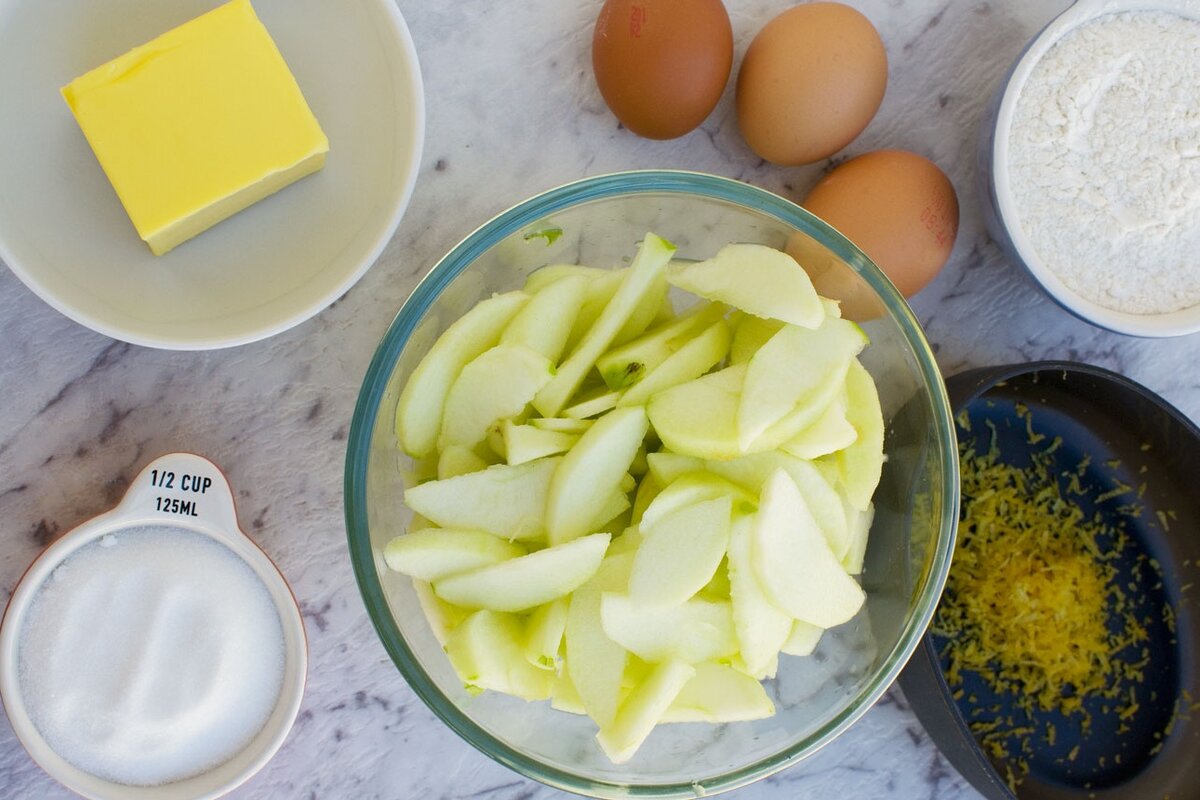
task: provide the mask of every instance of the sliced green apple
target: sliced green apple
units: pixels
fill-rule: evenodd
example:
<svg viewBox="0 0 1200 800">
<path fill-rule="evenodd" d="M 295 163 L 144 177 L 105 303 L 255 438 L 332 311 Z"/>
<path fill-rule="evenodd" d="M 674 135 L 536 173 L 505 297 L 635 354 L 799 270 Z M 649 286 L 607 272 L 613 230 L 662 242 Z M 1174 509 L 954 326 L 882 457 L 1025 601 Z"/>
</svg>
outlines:
<svg viewBox="0 0 1200 800">
<path fill-rule="evenodd" d="M 755 678 L 763 679 L 794 625 L 792 618 L 778 608 L 767 598 L 754 570 L 752 559 L 752 525 L 750 517 L 734 521 L 728 550 L 730 591 L 734 624 L 741 656 L 747 673 Z"/>
<path fill-rule="evenodd" d="M 752 555 L 755 572 L 766 595 L 774 605 L 794 618 L 826 629 L 850 620 L 862 606 L 865 597 L 858 584 L 845 572 L 813 517 L 799 489 L 785 470 L 781 469 L 773 473 L 762 490 L 759 511 L 754 520 Z"/>
<path fill-rule="evenodd" d="M 448 576 L 494 564 L 524 555 L 528 552 L 520 546 L 483 531 L 431 528 L 394 537 L 384 548 L 384 559 L 390 569 L 423 581 L 437 581 Z"/>
<path fill-rule="evenodd" d="M 679 349 L 624 392 L 617 401 L 618 407 L 644 404 L 655 394 L 703 375 L 723 360 L 729 348 L 730 334 L 727 324 L 722 320 L 718 321 L 684 344 Z"/>
<path fill-rule="evenodd" d="M 522 651 L 523 630 L 519 619 L 513 615 L 482 610 L 469 616 L 450 632 L 445 648 L 449 660 L 468 691 L 477 692 L 487 689 L 503 692 L 528 700 L 537 700 L 550 698 L 553 673 L 536 668 L 526 660 Z"/>
<path fill-rule="evenodd" d="M 619 282 L 619 278 L 612 278 L 614 271 L 604 268 L 572 264 L 552 264 L 540 268 L 529 275 L 526 280 L 523 291 L 531 294 L 540 292 L 568 277 L 583 277 L 590 282 L 599 279 L 612 279 L 614 283 L 613 289 L 615 293 L 615 284 Z"/>
<path fill-rule="evenodd" d="M 695 675 L 678 694 L 660 720 L 664 723 L 693 722 L 723 723 L 763 719 L 774 715 L 775 707 L 759 681 L 727 665 L 711 662 L 695 664 Z"/>
<path fill-rule="evenodd" d="M 645 661 L 654 662 L 676 659 L 692 663 L 728 657 L 736 652 L 738 648 L 730 604 L 694 598 L 678 606 L 653 606 L 635 602 L 625 593 L 605 592 L 601 602 L 601 619 L 605 633 L 615 642 Z"/>
<path fill-rule="evenodd" d="M 621 396 L 621 392 L 608 390 L 604 387 L 598 387 L 595 389 L 579 393 L 573 400 L 572 405 L 567 406 L 562 412 L 566 418 L 579 419 L 588 419 L 599 415 L 616 407 Z"/>
<path fill-rule="evenodd" d="M 732 504 L 731 497 L 726 495 L 714 499 L 689 505 L 661 518 L 645 537 L 635 556 L 628 592 L 631 602 L 659 606 L 679 605 L 701 590 L 713 577 L 728 547 Z"/>
<path fill-rule="evenodd" d="M 869 502 L 865 510 L 860 511 L 847 502 L 846 507 L 849 535 L 849 543 L 846 552 L 842 558 L 842 565 L 850 575 L 858 575 L 862 573 L 870 529 L 874 519 L 874 505 Z"/>
<path fill-rule="evenodd" d="M 572 594 L 570 599 L 564 638 L 567 674 L 587 714 L 601 727 L 611 723 L 616 714 L 628 652 L 609 637 L 602 628 L 601 609 L 603 592 L 625 590 L 632 565 L 633 553 L 623 553 L 605 558 L 595 576 Z"/>
<path fill-rule="evenodd" d="M 593 420 L 587 419 L 547 418 L 532 418 L 527 422 L 532 426 L 543 430 L 574 434 L 581 434 L 591 427 Z"/>
<path fill-rule="evenodd" d="M 781 652 L 789 655 L 800 656 L 807 656 L 814 652 L 819 641 L 824 632 L 823 628 L 796 619 L 788 636 L 781 648 Z"/>
<path fill-rule="evenodd" d="M 644 511 L 639 524 L 643 530 L 647 532 L 655 529 L 660 521 L 682 509 L 703 502 L 725 497 L 732 501 L 732 511 L 739 514 L 752 512 L 757 504 L 755 496 L 735 484 L 720 477 L 706 472 L 690 472 L 675 478 L 668 487 L 658 494 Z"/>
<path fill-rule="evenodd" d="M 873 380 L 865 368 L 856 359 L 851 365 L 846 377 L 847 405 L 847 419 L 857 432 L 855 443 L 836 454 L 841 482 L 851 503 L 859 510 L 866 510 L 880 480 L 885 457 L 883 448 L 884 427 L 879 397 Z"/>
<path fill-rule="evenodd" d="M 711 259 L 699 262 L 673 262 L 666 277 L 671 284 L 705 298 L 725 303 L 759 317 L 779 320 L 802 327 L 817 328 L 825 317 L 824 307 L 807 274 L 790 255 L 763 245 L 753 244 L 731 244 L 724 247 Z"/>
<path fill-rule="evenodd" d="M 782 451 L 801 459 L 812 460 L 839 451 L 853 444 L 858 435 L 856 430 L 846 417 L 847 404 L 846 393 L 844 389 L 835 398 L 816 421 L 780 447 Z"/>
<path fill-rule="evenodd" d="M 785 323 L 779 320 L 765 319 L 747 314 L 740 321 L 732 338 L 730 356 L 730 364 L 748 363 L 753 355 L 783 327 Z"/>
<path fill-rule="evenodd" d="M 447 395 L 439 442 L 441 447 L 455 445 L 470 448 L 485 440 L 490 429 L 502 420 L 514 417 L 521 413 L 539 390 L 553 378 L 552 363 L 541 355 L 523 346 L 500 344 L 482 354 L 464 367 Z"/>
<path fill-rule="evenodd" d="M 524 611 L 556 599 L 573 591 L 592 577 L 598 569 L 611 537 L 602 533 L 583 537 L 576 540 L 466 572 L 456 574 L 433 583 L 435 593 L 444 600 L 459 606 L 509 612 Z"/>
<path fill-rule="evenodd" d="M 422 610 L 439 645 L 445 646 L 451 631 L 465 619 L 469 616 L 471 612 L 448 603 L 436 597 L 430 584 L 424 581 L 413 579 L 412 585 Z"/>
<path fill-rule="evenodd" d="M 587 533 L 612 492 L 619 487 L 646 433 L 648 421 L 642 408 L 614 410 L 595 422 L 580 438 L 577 444 L 564 456 L 550 483 L 545 510 L 545 523 L 551 544 L 564 543 Z"/>
<path fill-rule="evenodd" d="M 526 624 L 524 650 L 525 657 L 534 666 L 548 670 L 557 670 L 566 622 L 569 603 L 569 597 L 561 597 L 551 602 L 537 607 L 530 615 Z"/>
<path fill-rule="evenodd" d="M 544 516 L 551 481 L 562 458 L 552 457 L 515 466 L 495 465 L 483 470 L 443 480 L 426 482 L 405 491 L 404 499 L 409 508 L 444 528 L 482 530 L 507 539 L 536 540 L 545 534 Z"/>
<path fill-rule="evenodd" d="M 703 330 L 721 319 L 726 309 L 719 304 L 705 303 L 694 308 L 684 315 L 649 331 L 640 337 L 606 353 L 597 360 L 596 365 L 607 386 L 613 390 L 625 389 L 635 384 Z"/>
<path fill-rule="evenodd" d="M 815 330 L 789 325 L 784 327 L 755 353 L 748 363 L 744 386 L 737 413 L 738 443 L 743 452 L 774 449 L 817 420 L 842 388 L 849 363 L 867 344 L 866 336 L 855 323 L 829 317 Z M 788 434 L 764 443 L 758 441 L 767 430 L 786 421 Z"/>
<path fill-rule="evenodd" d="M 614 526 L 610 524 L 631 507 L 631 503 L 627 494 L 619 489 L 611 492 L 605 503 L 596 514 L 589 526 L 591 532 L 602 532 L 611 533 Z M 622 525 L 616 530 L 623 530 L 626 526 Z"/>
<path fill-rule="evenodd" d="M 551 691 L 551 707 L 557 710 L 578 715 L 586 715 L 587 711 L 567 671 L 563 670 L 554 676 Z"/>
<path fill-rule="evenodd" d="M 543 356 L 553 364 L 557 364 L 563 354 L 567 341 L 584 300 L 590 278 L 580 275 L 568 275 L 552 283 L 534 295 L 512 319 L 501 334 L 500 343 L 525 347 Z"/>
<path fill-rule="evenodd" d="M 423 457 L 433 452 L 440 432 L 446 398 L 456 378 L 467 364 L 497 343 L 505 326 L 530 298 L 525 292 L 510 292 L 482 301 L 451 325 L 432 346 L 410 376 L 401 393 L 396 410 L 396 430 L 401 446 L 410 456 Z"/>
<path fill-rule="evenodd" d="M 689 664 L 677 661 L 670 661 L 655 666 L 646 678 L 635 687 L 624 701 L 611 724 L 601 728 L 597 735 L 597 740 L 613 764 L 622 764 L 630 759 L 648 736 L 687 683 L 695 676 L 696 670 Z"/>
<path fill-rule="evenodd" d="M 555 416 L 577 390 L 597 360 L 611 345 L 635 311 L 658 287 L 665 267 L 675 249 L 674 245 L 653 234 L 647 234 L 620 286 L 595 322 L 567 358 L 563 361 L 554 377 L 535 397 L 534 406 L 544 416 Z M 654 310 L 660 301 L 655 299 Z"/>
<path fill-rule="evenodd" d="M 637 489 L 632 507 L 631 524 L 638 525 L 642 518 L 646 509 L 661 491 L 661 486 L 651 473 L 644 476 Z M 648 463 L 652 455 L 648 457 Z"/>
<path fill-rule="evenodd" d="M 703 458 L 726 459 L 740 456 L 737 435 L 737 412 L 746 373 L 747 365 L 737 365 L 678 385 L 653 395 L 646 406 L 651 423 L 665 446 L 676 453 Z"/>
<path fill-rule="evenodd" d="M 486 469 L 490 465 L 487 461 L 471 449 L 457 445 L 452 445 L 445 448 L 441 453 L 438 460 L 437 479 L 442 480 Z"/>
<path fill-rule="evenodd" d="M 518 425 L 506 420 L 502 425 L 501 430 L 506 457 L 510 465 L 522 464 L 540 458 L 567 452 L 578 440 L 580 435 L 541 429 L 528 424 Z"/>
<path fill-rule="evenodd" d="M 640 546 L 644 538 L 640 530 L 635 524 L 624 529 L 622 533 L 611 542 L 607 555 L 612 556 L 624 553 L 634 553 Z"/>
</svg>

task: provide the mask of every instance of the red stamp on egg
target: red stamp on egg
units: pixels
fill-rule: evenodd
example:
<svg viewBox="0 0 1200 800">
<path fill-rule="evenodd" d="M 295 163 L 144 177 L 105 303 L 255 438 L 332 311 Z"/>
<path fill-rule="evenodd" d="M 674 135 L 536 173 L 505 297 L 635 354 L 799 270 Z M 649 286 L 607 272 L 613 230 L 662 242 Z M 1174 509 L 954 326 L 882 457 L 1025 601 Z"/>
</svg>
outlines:
<svg viewBox="0 0 1200 800">
<path fill-rule="evenodd" d="M 645 23 L 647 17 L 645 7 L 636 5 L 631 7 L 629 25 L 629 33 L 631 38 L 640 38 L 642 32 L 642 28 Z"/>
</svg>

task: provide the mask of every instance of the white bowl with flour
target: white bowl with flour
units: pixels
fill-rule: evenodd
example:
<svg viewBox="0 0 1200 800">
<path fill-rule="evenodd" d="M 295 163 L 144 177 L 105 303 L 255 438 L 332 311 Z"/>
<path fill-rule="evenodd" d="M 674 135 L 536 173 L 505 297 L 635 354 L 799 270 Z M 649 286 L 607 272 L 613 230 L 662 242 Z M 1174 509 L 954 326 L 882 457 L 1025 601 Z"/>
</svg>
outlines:
<svg viewBox="0 0 1200 800">
<path fill-rule="evenodd" d="M 1200 0 L 1080 0 L 1044 28 L 1016 62 L 985 118 L 979 154 L 985 216 L 994 239 L 1066 309 L 1090 323 L 1124 334 L 1155 338 L 1200 332 L 1200 81 Z"/>
<path fill-rule="evenodd" d="M 98 800 L 208 800 L 227 793 L 261 769 L 282 744 L 297 715 L 305 684 L 307 656 L 302 620 L 293 595 L 272 561 L 239 530 L 230 485 L 214 464 L 198 456 L 179 452 L 159 458 L 142 470 L 117 508 L 76 528 L 50 545 L 31 566 L 10 599 L 0 632 L 0 696 L 16 734 L 34 761 L 59 782 L 81 795 Z"/>
</svg>

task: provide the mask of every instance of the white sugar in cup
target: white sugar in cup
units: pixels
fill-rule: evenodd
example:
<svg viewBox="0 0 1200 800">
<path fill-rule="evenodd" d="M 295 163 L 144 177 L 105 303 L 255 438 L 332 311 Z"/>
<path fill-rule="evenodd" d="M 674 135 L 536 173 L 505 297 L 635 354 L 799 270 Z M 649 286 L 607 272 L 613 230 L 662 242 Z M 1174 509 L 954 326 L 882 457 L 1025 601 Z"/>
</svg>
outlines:
<svg viewBox="0 0 1200 800">
<path fill-rule="evenodd" d="M 307 655 L 302 622 L 294 597 L 271 560 L 238 528 L 230 486 L 215 465 L 195 455 L 179 453 L 158 458 L 137 477 L 119 506 L 60 537 L 33 563 L 12 596 L 0 630 L 0 695 L 17 736 L 35 761 L 53 777 L 85 798 L 145 800 L 192 800 L 220 797 L 255 774 L 281 746 L 298 712 L 305 682 Z"/>
</svg>

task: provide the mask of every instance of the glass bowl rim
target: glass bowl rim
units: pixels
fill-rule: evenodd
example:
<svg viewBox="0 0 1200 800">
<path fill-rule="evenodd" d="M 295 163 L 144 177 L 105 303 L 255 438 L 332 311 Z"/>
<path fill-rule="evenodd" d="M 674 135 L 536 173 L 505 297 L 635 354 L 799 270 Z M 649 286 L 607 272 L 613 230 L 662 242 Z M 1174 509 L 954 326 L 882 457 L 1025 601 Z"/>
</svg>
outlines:
<svg viewBox="0 0 1200 800">
<path fill-rule="evenodd" d="M 435 264 L 409 295 L 381 340 L 365 374 L 348 433 L 344 483 L 344 510 L 351 563 L 370 620 L 389 656 L 413 691 L 452 731 L 488 757 L 522 775 L 561 790 L 598 797 L 696 797 L 740 788 L 779 771 L 824 747 L 865 714 L 896 679 L 924 635 L 945 582 L 956 535 L 959 495 L 957 448 L 948 396 L 934 355 L 914 314 L 893 284 L 863 252 L 831 226 L 794 203 L 774 193 L 729 178 L 683 170 L 633 170 L 583 178 L 539 193 L 501 212 L 471 232 Z M 392 369 L 416 327 L 445 288 L 493 244 L 552 213 L 589 202 L 625 195 L 664 194 L 695 195 L 746 207 L 812 236 L 858 273 L 879 296 L 913 349 L 933 410 L 934 437 L 946 454 L 940 528 L 924 588 L 911 606 L 911 618 L 879 671 L 843 709 L 811 735 L 751 763 L 701 781 L 630 785 L 596 779 L 550 766 L 489 733 L 447 698 L 422 668 L 395 623 L 381 585 L 371 547 L 366 504 L 367 472 L 372 432 Z"/>
</svg>

